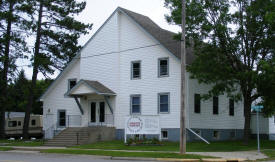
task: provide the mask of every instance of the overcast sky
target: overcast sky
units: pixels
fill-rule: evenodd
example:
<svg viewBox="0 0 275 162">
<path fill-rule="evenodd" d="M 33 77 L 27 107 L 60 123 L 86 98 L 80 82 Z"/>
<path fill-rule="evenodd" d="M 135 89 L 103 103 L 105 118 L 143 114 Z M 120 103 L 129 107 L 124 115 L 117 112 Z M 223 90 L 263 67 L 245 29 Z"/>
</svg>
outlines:
<svg viewBox="0 0 275 162">
<path fill-rule="evenodd" d="M 178 26 L 168 24 L 165 19 L 164 15 L 169 13 L 169 10 L 164 7 L 164 0 L 86 0 L 87 4 L 86 8 L 81 14 L 77 16 L 77 19 L 85 23 L 93 23 L 93 27 L 89 34 L 81 37 L 79 41 L 81 45 L 85 44 L 86 42 L 97 30 L 105 21 L 112 13 L 115 9 L 119 6 L 138 13 L 145 15 L 149 17 L 156 23 L 163 28 L 171 31 L 176 32 L 180 31 L 180 27 Z M 32 68 L 23 67 L 26 73 L 27 78 L 31 79 L 32 72 Z M 28 61 L 21 61 L 21 60 L 17 63 L 20 65 L 24 65 L 29 64 Z M 54 78 L 60 73 L 56 71 L 55 75 L 50 77 Z M 40 73 L 38 77 L 40 79 L 44 77 Z"/>
</svg>

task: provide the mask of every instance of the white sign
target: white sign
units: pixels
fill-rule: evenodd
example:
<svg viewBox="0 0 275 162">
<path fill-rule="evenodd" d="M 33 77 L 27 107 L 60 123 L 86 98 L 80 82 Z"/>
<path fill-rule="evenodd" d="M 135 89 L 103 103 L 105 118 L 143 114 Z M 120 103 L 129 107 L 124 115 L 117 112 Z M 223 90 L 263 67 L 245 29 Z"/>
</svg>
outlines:
<svg viewBox="0 0 275 162">
<path fill-rule="evenodd" d="M 126 134 L 160 134 L 159 116 L 152 116 L 146 115 L 148 116 L 127 116 L 125 120 L 125 126 Z"/>
</svg>

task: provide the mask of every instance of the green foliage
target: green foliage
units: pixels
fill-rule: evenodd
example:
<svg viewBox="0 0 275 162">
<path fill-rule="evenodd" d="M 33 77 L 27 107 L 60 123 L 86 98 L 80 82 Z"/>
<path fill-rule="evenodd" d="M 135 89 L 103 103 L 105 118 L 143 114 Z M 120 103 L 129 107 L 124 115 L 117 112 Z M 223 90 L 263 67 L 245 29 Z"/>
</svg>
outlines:
<svg viewBox="0 0 275 162">
<path fill-rule="evenodd" d="M 207 99 L 211 96 L 225 94 L 229 97 L 238 100 L 243 99 L 245 106 L 246 117 L 249 115 L 252 102 L 261 97 L 265 105 L 265 112 L 270 113 L 274 112 L 274 59 L 275 23 L 274 19 L 275 15 L 275 4 L 273 0 L 221 0 L 217 1 L 207 0 L 187 0 L 186 9 L 186 38 L 195 40 L 195 52 L 196 58 L 193 64 L 186 69 L 191 73 L 191 78 L 196 78 L 199 82 L 213 85 L 213 88 L 203 97 Z M 165 6 L 172 12 L 166 18 L 168 22 L 181 25 L 181 0 L 165 0 Z"/>
<path fill-rule="evenodd" d="M 8 99 L 8 105 L 6 105 L 7 111 L 24 112 L 26 111 L 28 101 L 28 97 L 30 93 L 30 87 L 31 81 L 26 78 L 23 70 L 18 74 L 18 76 L 14 81 L 13 83 L 9 84 L 8 89 L 8 94 L 9 92 Z M 53 80 L 46 79 L 44 80 L 38 80 L 37 83 L 36 89 L 34 89 L 34 106 L 32 110 L 32 113 L 37 114 L 42 114 L 42 103 L 38 100 L 39 98 L 51 83 Z"/>
<path fill-rule="evenodd" d="M 53 74 L 56 69 L 61 70 L 66 66 L 69 61 L 71 61 L 81 48 L 78 44 L 78 40 L 81 34 L 86 34 L 88 33 L 87 29 L 91 29 L 92 25 L 90 24 L 85 24 L 81 22 L 76 20 L 74 16 L 82 12 L 86 5 L 86 2 L 82 2 L 74 0 L 67 0 L 63 1 L 55 0 L 32 0 L 31 5 L 33 6 L 34 14 L 38 14 L 38 17 L 34 17 L 32 26 L 33 28 L 33 32 L 41 37 L 35 41 L 39 44 L 39 52 L 36 57 L 35 61 L 33 55 L 31 61 L 34 61 L 34 64 L 38 65 L 38 69 L 43 75 L 47 76 L 47 73 Z M 39 10 L 42 6 L 42 13 L 43 14 L 39 15 Z M 39 16 L 41 16 L 41 24 L 39 27 Z M 37 32 L 41 29 L 41 33 Z"/>
</svg>

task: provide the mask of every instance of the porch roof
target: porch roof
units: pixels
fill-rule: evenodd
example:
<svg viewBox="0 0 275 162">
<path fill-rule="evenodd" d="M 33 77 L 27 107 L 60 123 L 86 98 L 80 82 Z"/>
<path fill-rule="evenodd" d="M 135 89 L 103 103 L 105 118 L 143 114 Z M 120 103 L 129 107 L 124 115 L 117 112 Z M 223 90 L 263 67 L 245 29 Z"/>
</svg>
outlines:
<svg viewBox="0 0 275 162">
<path fill-rule="evenodd" d="M 116 93 L 112 91 L 112 90 L 105 86 L 101 83 L 97 81 L 87 80 L 80 79 L 82 80 L 78 81 L 76 85 L 71 89 L 67 91 L 67 92 L 63 95 L 71 97 L 82 96 L 91 94 L 106 95 L 116 95 Z"/>
</svg>

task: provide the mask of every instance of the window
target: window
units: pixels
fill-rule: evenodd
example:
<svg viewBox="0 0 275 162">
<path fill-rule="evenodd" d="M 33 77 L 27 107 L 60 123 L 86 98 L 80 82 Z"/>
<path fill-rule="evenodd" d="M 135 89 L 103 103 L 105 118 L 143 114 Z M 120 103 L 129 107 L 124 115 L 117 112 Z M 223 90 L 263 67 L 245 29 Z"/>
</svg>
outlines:
<svg viewBox="0 0 275 162">
<path fill-rule="evenodd" d="M 139 61 L 133 61 L 131 64 L 131 79 L 140 79 L 141 77 L 141 62 Z"/>
<path fill-rule="evenodd" d="M 161 130 L 161 138 L 164 139 L 168 139 L 168 131 L 167 130 L 163 130 L 162 132 Z"/>
<path fill-rule="evenodd" d="M 36 120 L 31 120 L 31 125 L 34 126 L 36 125 Z"/>
<path fill-rule="evenodd" d="M 21 126 L 21 121 L 18 121 L 17 124 L 19 126 Z"/>
<path fill-rule="evenodd" d="M 131 114 L 140 114 L 141 112 L 141 96 L 139 95 L 132 95 L 131 98 Z"/>
<path fill-rule="evenodd" d="M 159 105 L 159 113 L 169 113 L 169 93 L 159 93 L 158 97 Z"/>
<path fill-rule="evenodd" d="M 158 61 L 158 75 L 159 77 L 168 76 L 169 74 L 169 62 L 168 60 L 170 59 L 166 58 L 160 58 Z"/>
<path fill-rule="evenodd" d="M 201 101 L 200 94 L 195 94 L 194 97 L 194 112 L 196 113 L 200 113 L 200 101 L 201 103 L 200 99 Z"/>
<path fill-rule="evenodd" d="M 17 125 L 17 121 L 9 121 L 8 123 L 8 127 L 16 127 Z"/>
<path fill-rule="evenodd" d="M 75 79 L 69 79 L 68 82 L 68 90 L 72 89 L 76 84 L 77 80 Z"/>
<path fill-rule="evenodd" d="M 213 131 L 213 139 L 219 139 L 219 131 Z"/>
<path fill-rule="evenodd" d="M 230 139 L 235 139 L 236 135 L 236 131 L 231 131 L 230 134 Z"/>
<path fill-rule="evenodd" d="M 218 114 L 219 113 L 218 106 L 218 98 L 219 97 L 215 96 L 213 98 L 213 114 Z"/>
<path fill-rule="evenodd" d="M 230 116 L 234 116 L 234 101 L 235 100 L 231 99 L 229 101 L 229 114 Z"/>
</svg>

